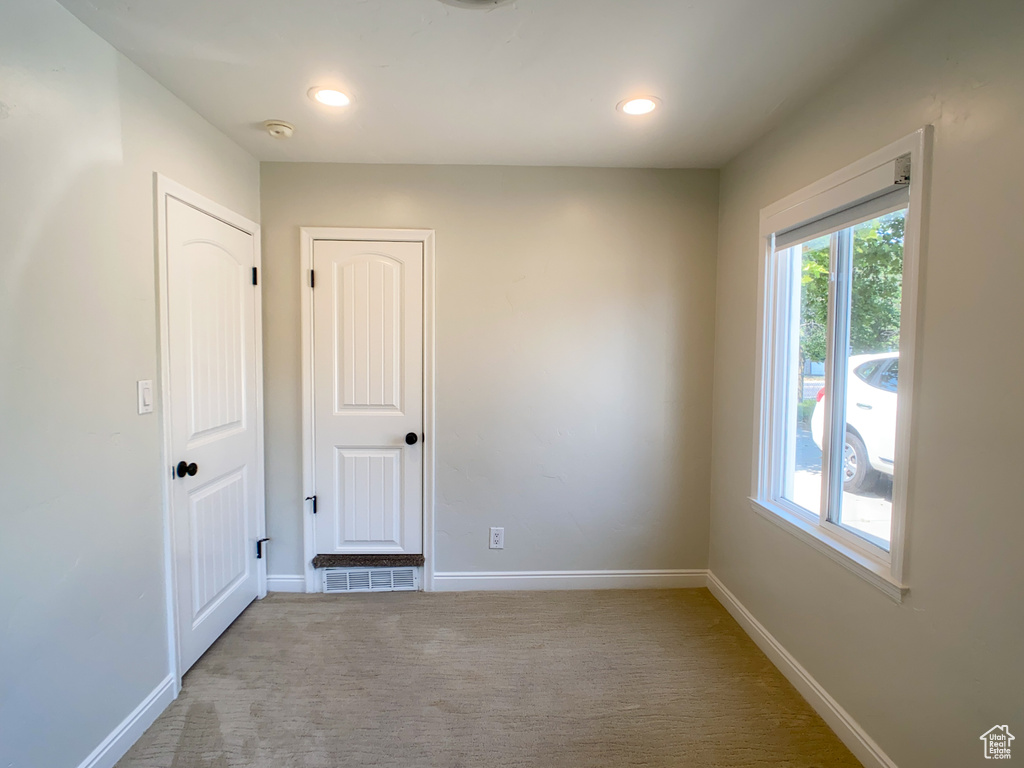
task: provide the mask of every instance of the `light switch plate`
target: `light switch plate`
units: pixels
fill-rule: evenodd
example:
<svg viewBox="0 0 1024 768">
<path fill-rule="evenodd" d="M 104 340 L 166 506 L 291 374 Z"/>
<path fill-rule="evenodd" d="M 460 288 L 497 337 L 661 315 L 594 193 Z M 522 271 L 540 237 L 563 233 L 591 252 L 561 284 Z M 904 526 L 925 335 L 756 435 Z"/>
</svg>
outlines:
<svg viewBox="0 0 1024 768">
<path fill-rule="evenodd" d="M 154 411 L 153 400 L 153 384 L 152 380 L 141 380 L 137 382 L 138 406 L 138 412 L 140 415 L 150 413 Z"/>
</svg>

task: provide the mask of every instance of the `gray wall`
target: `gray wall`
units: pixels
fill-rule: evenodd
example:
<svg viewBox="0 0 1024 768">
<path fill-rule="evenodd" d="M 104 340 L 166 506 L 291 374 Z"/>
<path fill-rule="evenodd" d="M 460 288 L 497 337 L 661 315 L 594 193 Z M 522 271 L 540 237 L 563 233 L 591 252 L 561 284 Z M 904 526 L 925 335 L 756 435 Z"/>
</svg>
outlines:
<svg viewBox="0 0 1024 768">
<path fill-rule="evenodd" d="M 1024 410 L 1020 405 L 1024 367 L 1022 288 L 1024 284 L 1024 182 L 1024 4 L 1014 0 L 933 3 L 853 64 L 846 75 L 725 168 L 722 175 L 713 444 L 711 569 L 902 768 L 983 765 L 979 736 L 997 722 L 1021 736 L 1024 726 L 1024 663 L 1020 657 L 1024 625 L 1024 522 L 1020 470 L 1024 462 Z M 919 349 L 909 490 L 909 597 L 900 605 L 753 512 L 748 502 L 752 463 L 759 209 L 928 123 L 935 123 L 933 178 L 922 279 Z"/>
<path fill-rule="evenodd" d="M 0 7 L 0 491 L 0 765 L 37 768 L 78 765 L 168 674 L 161 490 L 161 440 L 157 415 L 137 416 L 135 380 L 158 378 L 152 175 L 157 170 L 254 219 L 259 215 L 258 164 L 51 0 L 5 0 Z"/>
<path fill-rule="evenodd" d="M 265 281 L 264 285 L 267 476 L 271 575 L 302 572 L 299 226 L 423 227 L 436 229 L 436 534 L 438 571 L 703 568 L 707 563 L 710 419 L 718 172 L 489 167 L 262 164 Z M 487 550 L 487 528 L 505 526 L 506 549 Z"/>
</svg>

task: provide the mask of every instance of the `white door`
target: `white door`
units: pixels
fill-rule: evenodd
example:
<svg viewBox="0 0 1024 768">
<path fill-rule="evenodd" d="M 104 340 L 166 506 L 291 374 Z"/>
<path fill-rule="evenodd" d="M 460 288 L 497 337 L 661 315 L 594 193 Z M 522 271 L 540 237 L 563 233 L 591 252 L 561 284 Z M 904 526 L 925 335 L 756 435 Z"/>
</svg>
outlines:
<svg viewBox="0 0 1024 768">
<path fill-rule="evenodd" d="M 362 554 L 422 553 L 423 309 L 423 243 L 415 242 L 317 241 L 313 244 L 313 346 L 314 468 L 317 506 L 315 538 L 317 554 Z"/>
<path fill-rule="evenodd" d="M 179 650 L 179 674 L 183 674 L 258 595 L 256 550 L 263 494 L 257 425 L 256 306 L 253 270 L 255 259 L 255 237 L 171 197 L 166 198 L 168 350 L 171 467 L 171 510 Z"/>
</svg>

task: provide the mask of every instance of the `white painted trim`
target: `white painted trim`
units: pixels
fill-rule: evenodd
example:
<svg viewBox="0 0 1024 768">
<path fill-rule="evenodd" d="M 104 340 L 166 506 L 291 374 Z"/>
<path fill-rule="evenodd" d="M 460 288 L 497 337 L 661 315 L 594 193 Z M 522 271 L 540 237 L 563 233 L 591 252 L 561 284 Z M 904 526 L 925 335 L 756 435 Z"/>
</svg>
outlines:
<svg viewBox="0 0 1024 768">
<path fill-rule="evenodd" d="M 425 436 L 423 450 L 423 542 L 424 564 L 421 570 L 421 590 L 428 592 L 434 591 L 435 557 L 435 464 L 436 442 L 435 417 L 435 235 L 433 230 L 428 230 L 424 237 L 423 310 L 423 414 Z"/>
<path fill-rule="evenodd" d="M 917 335 L 920 322 L 918 301 L 920 290 L 920 267 L 926 244 L 924 239 L 930 199 L 933 129 L 930 124 L 905 140 L 911 146 L 911 163 L 910 204 L 904 234 L 904 278 L 902 291 L 901 318 L 911 318 L 908 328 L 901 327 L 900 355 L 901 359 L 898 392 L 899 414 L 897 420 L 893 490 L 893 507 L 894 513 L 890 546 L 891 574 L 896 581 L 904 582 L 908 580 L 906 554 L 909 547 L 908 538 L 910 510 L 906 498 L 909 485 L 909 475 L 913 446 L 911 438 L 916 395 L 916 361 Z"/>
<path fill-rule="evenodd" d="M 676 588 L 700 588 L 706 586 L 707 571 L 703 569 L 678 569 L 672 570 L 526 571 L 492 572 L 434 572 L 434 591 L 495 591 L 518 590 L 562 590 Z"/>
<path fill-rule="evenodd" d="M 906 499 L 912 451 L 911 438 L 920 269 L 930 172 L 932 126 L 927 126 L 767 207 L 760 211 L 759 308 L 757 334 L 756 404 L 751 501 L 753 509 L 826 554 L 897 601 L 908 591 L 908 576 L 905 558 L 908 547 L 908 511 Z M 797 223 L 794 211 L 829 210 L 837 204 L 837 191 L 846 184 L 876 176 L 876 169 L 907 153 L 911 158 L 910 200 L 905 230 L 900 365 L 898 392 L 899 412 L 897 425 L 890 548 L 888 552 L 858 539 L 830 523 L 812 524 L 798 515 L 782 514 L 772 481 L 775 475 L 772 445 L 779 421 L 778 408 L 774 397 L 778 340 L 776 283 L 774 247 L 774 232 Z M 828 426 L 824 444 L 829 445 Z M 865 192 L 858 186 L 856 194 Z"/>
<path fill-rule="evenodd" d="M 826 212 L 835 206 L 837 201 L 832 195 L 835 189 L 877 169 L 902 155 L 912 152 L 912 188 L 914 176 L 921 167 L 914 164 L 921 161 L 920 153 L 926 139 L 930 137 L 932 128 L 930 124 L 856 161 L 762 209 L 760 213 L 760 233 L 763 238 L 784 229 Z M 818 198 L 821 204 L 814 208 L 802 208 L 811 198 Z M 801 215 L 787 217 L 787 211 L 803 210 Z"/>
<path fill-rule="evenodd" d="M 710 570 L 707 575 L 707 587 L 768 658 L 791 683 L 866 768 L 898 768 L 892 760 L 852 717 L 825 689 L 778 641 Z"/>
<path fill-rule="evenodd" d="M 154 173 L 155 230 L 157 266 L 157 297 L 159 328 L 159 357 L 160 403 L 162 442 L 162 468 L 161 475 L 164 524 L 165 585 L 168 619 L 168 645 L 169 669 L 174 681 L 174 698 L 181 691 L 181 678 L 179 653 L 180 638 L 177 620 L 176 574 L 169 466 L 173 465 L 171 438 L 171 417 L 167 395 L 170 390 L 169 349 L 169 323 L 167 289 L 167 240 L 166 198 L 173 197 L 252 236 L 254 245 L 254 263 L 261 278 L 256 288 L 254 306 L 255 319 L 254 338 L 256 349 L 256 427 L 258 458 L 257 488 L 264 489 L 264 436 L 262 338 L 262 277 L 260 225 L 158 173 Z M 257 500 L 257 538 L 264 538 L 266 529 L 265 492 Z M 266 557 L 257 561 L 257 585 L 259 598 L 266 595 Z"/>
<path fill-rule="evenodd" d="M 425 436 L 423 443 L 423 524 L 422 528 L 424 563 L 421 583 L 424 591 L 434 591 L 435 510 L 434 505 L 435 437 L 434 421 L 435 339 L 435 230 L 424 229 L 352 228 L 340 227 L 300 227 L 301 354 L 302 374 L 302 425 L 303 499 L 315 493 L 314 453 L 315 437 L 313 414 L 313 315 L 312 290 L 309 285 L 309 272 L 312 267 L 313 245 L 316 240 L 403 242 L 421 242 L 423 246 L 423 428 Z M 316 553 L 314 521 L 309 504 L 303 501 L 303 547 L 305 592 L 322 593 L 322 575 L 311 565 Z"/>
<path fill-rule="evenodd" d="M 306 578 L 305 574 L 292 574 L 288 575 L 269 575 L 267 578 L 267 588 L 269 592 L 279 592 L 302 593 L 306 592 Z"/>
<path fill-rule="evenodd" d="M 170 704 L 177 697 L 176 682 L 174 674 L 169 674 L 136 708 L 99 744 L 87 758 L 80 763 L 78 768 L 112 768 Z"/>
<path fill-rule="evenodd" d="M 315 437 L 313 419 L 313 379 L 312 375 L 313 353 L 313 316 L 312 291 L 309 282 L 309 277 L 312 266 L 314 235 L 305 228 L 300 228 L 300 273 L 301 351 L 302 411 L 302 456 L 303 478 L 301 507 L 303 516 L 303 571 L 306 593 L 322 592 L 321 573 L 311 565 L 315 555 L 315 528 L 311 505 L 306 498 L 315 494 L 314 456 Z"/>
<path fill-rule="evenodd" d="M 837 526 L 816 524 L 784 508 L 750 498 L 751 506 L 757 514 L 804 542 L 858 576 L 866 580 L 899 604 L 909 588 L 894 580 L 887 565 L 880 563 L 866 552 L 839 536 L 829 535 Z"/>
<path fill-rule="evenodd" d="M 169 324 L 166 277 L 167 272 L 166 205 L 166 187 L 174 183 L 155 172 L 154 177 L 154 213 L 157 262 L 157 296 L 159 331 L 159 379 L 160 425 L 162 440 L 161 469 L 161 496 L 163 511 L 165 574 L 165 596 L 167 615 L 167 626 L 168 668 L 173 680 L 175 699 L 182 688 L 178 651 L 180 645 L 177 618 L 176 569 L 173 553 L 173 527 L 171 509 L 171 480 L 168 470 L 172 463 L 171 428 L 170 417 L 166 395 L 170 389 L 169 341 Z"/>
<path fill-rule="evenodd" d="M 254 326 L 256 378 L 255 385 L 257 454 L 257 486 L 260 490 L 257 500 L 256 521 L 257 527 L 256 540 L 266 537 L 266 493 L 264 429 L 264 407 L 262 301 L 262 294 L 264 282 L 264 272 L 262 268 L 262 242 L 260 225 L 256 224 L 252 233 L 254 244 L 254 265 L 257 270 L 257 284 L 255 288 L 254 301 L 255 322 Z M 267 580 L 267 571 L 268 555 L 256 560 L 258 599 L 266 597 L 268 591 Z"/>
</svg>

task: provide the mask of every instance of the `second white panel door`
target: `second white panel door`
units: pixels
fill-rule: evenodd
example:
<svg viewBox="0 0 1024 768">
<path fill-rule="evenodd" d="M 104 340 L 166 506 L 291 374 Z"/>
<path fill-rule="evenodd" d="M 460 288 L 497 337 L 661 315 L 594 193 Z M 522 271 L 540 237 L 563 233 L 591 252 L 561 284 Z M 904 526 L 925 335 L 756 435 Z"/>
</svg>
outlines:
<svg viewBox="0 0 1024 768">
<path fill-rule="evenodd" d="M 314 454 L 317 507 L 315 535 L 317 554 L 422 554 L 423 310 L 423 243 L 317 240 L 313 248 Z"/>
</svg>

